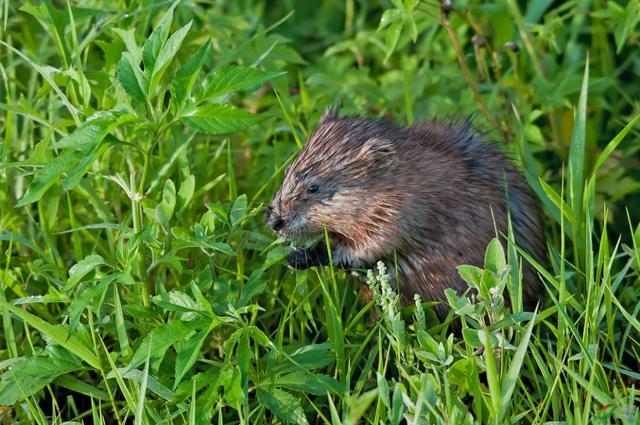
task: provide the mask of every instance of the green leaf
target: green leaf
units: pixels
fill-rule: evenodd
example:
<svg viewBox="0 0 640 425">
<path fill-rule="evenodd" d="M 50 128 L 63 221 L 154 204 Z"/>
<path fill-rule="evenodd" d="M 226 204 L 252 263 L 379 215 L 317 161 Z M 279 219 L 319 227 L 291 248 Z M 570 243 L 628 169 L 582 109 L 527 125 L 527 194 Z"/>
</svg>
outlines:
<svg viewBox="0 0 640 425">
<path fill-rule="evenodd" d="M 490 242 L 487 247 L 484 261 L 485 269 L 489 270 L 497 274 L 501 272 L 506 265 L 505 255 L 504 250 L 500 242 L 497 238 L 493 238 Z"/>
<path fill-rule="evenodd" d="M 211 329 L 209 328 L 200 331 L 190 338 L 180 343 L 176 344 L 176 351 L 177 353 L 175 367 L 175 375 L 174 390 L 184 377 L 187 372 L 192 368 L 200 354 L 203 344 Z"/>
<path fill-rule="evenodd" d="M 378 391 L 379 397 L 385 407 L 388 409 L 390 408 L 389 389 L 388 383 L 386 379 L 383 375 L 378 372 L 376 372 L 377 387 Z"/>
<path fill-rule="evenodd" d="M 158 205 L 155 210 L 155 216 L 159 223 L 160 223 L 164 226 L 167 226 L 173 214 L 175 206 L 176 200 L 176 195 L 175 186 L 172 180 L 168 179 L 165 183 L 163 191 L 163 196 L 162 200 Z"/>
<path fill-rule="evenodd" d="M 33 395 L 45 386 L 61 375 L 76 371 L 82 368 L 82 364 L 76 357 L 71 355 L 60 348 L 58 353 L 48 356 L 39 356 L 18 358 L 2 375 L 0 382 L 0 405 L 10 406 L 25 398 Z"/>
<path fill-rule="evenodd" d="M 571 208 L 553 188 L 546 182 L 540 177 L 538 180 L 542 189 L 549 200 L 557 207 L 558 211 L 562 211 L 562 213 L 567 221 L 571 226 L 575 226 L 576 222 L 576 218 Z"/>
<path fill-rule="evenodd" d="M 168 401 L 172 400 L 174 396 L 173 392 L 153 377 L 148 374 L 145 378 L 143 371 L 136 369 L 118 368 L 117 371 L 123 378 L 131 380 L 140 384 L 145 380 L 148 389 L 162 398 Z M 115 379 L 116 375 L 113 370 L 105 377 L 108 379 Z"/>
<path fill-rule="evenodd" d="M 469 265 L 461 265 L 457 267 L 457 268 L 460 275 L 466 283 L 475 288 L 477 288 L 482 280 L 483 270 L 475 266 Z"/>
<path fill-rule="evenodd" d="M 534 316 L 530 321 L 524 334 L 512 359 L 507 373 L 502 383 L 501 392 L 499 418 L 498 422 L 501 422 L 508 409 L 511 405 L 511 399 L 514 390 L 519 378 L 525 355 L 526 354 L 532 332 L 533 327 L 536 321 Z"/>
<path fill-rule="evenodd" d="M 272 72 L 264 71 L 254 68 L 239 66 L 231 66 L 219 69 L 207 77 L 204 83 L 202 92 L 197 96 L 200 101 L 215 98 L 229 94 L 236 91 L 253 91 L 261 86 L 264 82 L 283 74 L 283 72 Z"/>
<path fill-rule="evenodd" d="M 224 391 L 224 399 L 226 403 L 235 408 L 239 409 L 244 399 L 244 392 L 241 385 L 241 374 L 238 367 L 230 365 L 223 369 L 220 376 Z"/>
<path fill-rule="evenodd" d="M 90 397 L 105 401 L 110 401 L 108 394 L 92 385 L 78 379 L 70 375 L 62 375 L 57 378 L 53 381 L 55 385 L 61 386 L 75 392 L 86 395 Z"/>
<path fill-rule="evenodd" d="M 343 387 L 340 383 L 333 378 L 327 375 L 314 373 L 307 371 L 298 371 L 276 377 L 272 377 L 268 376 L 263 380 L 262 385 L 266 386 L 270 384 L 276 384 L 280 387 L 285 387 L 291 390 L 304 392 L 319 396 L 326 395 L 327 391 L 334 394 L 341 394 Z"/>
<path fill-rule="evenodd" d="M 138 46 L 135 40 L 135 29 L 132 28 L 128 30 L 114 28 L 113 31 L 118 34 L 125 44 L 127 51 L 132 55 L 130 56 L 134 59 L 134 63 L 138 64 L 142 58 L 142 47 Z"/>
<path fill-rule="evenodd" d="M 173 12 L 180 0 L 176 0 L 165 13 L 158 24 L 143 45 L 143 61 L 145 69 L 150 71 L 154 69 L 159 54 L 168 37 L 173 17 Z"/>
<path fill-rule="evenodd" d="M 192 21 L 190 22 L 178 30 L 173 34 L 162 48 L 157 58 L 149 79 L 150 81 L 148 89 L 148 95 L 150 96 L 153 92 L 158 82 L 177 53 L 187 33 L 191 27 Z"/>
<path fill-rule="evenodd" d="M 286 257 L 291 251 L 291 247 L 283 245 L 279 245 L 268 251 L 263 265 L 261 267 L 262 271 L 276 264 Z"/>
<path fill-rule="evenodd" d="M 615 150 L 625 137 L 640 119 L 640 115 L 636 115 L 607 145 L 598 158 L 593 169 L 592 174 L 592 179 L 596 174 L 597 172 L 607 159 Z"/>
<path fill-rule="evenodd" d="M 247 197 L 244 193 L 243 195 L 241 195 L 235 200 L 230 212 L 229 215 L 230 220 L 233 227 L 243 218 L 244 218 L 246 214 L 247 201 Z"/>
<path fill-rule="evenodd" d="M 68 172 L 63 184 L 63 190 L 68 191 L 74 189 L 80 182 L 82 178 L 87 172 L 97 158 L 108 148 L 108 144 L 102 144 L 98 147 L 93 149 L 84 156 L 81 161 L 70 170 Z"/>
<path fill-rule="evenodd" d="M 4 309 L 6 309 L 37 330 L 80 358 L 91 366 L 97 369 L 101 368 L 100 362 L 98 358 L 90 348 L 92 346 L 85 338 L 81 339 L 75 333 L 70 335 L 67 326 L 61 325 L 53 325 L 46 322 L 38 317 L 3 300 L 0 300 L 0 305 Z"/>
<path fill-rule="evenodd" d="M 163 356 L 167 349 L 172 345 L 190 335 L 196 329 L 203 325 L 199 322 L 195 321 L 185 322 L 178 320 L 174 320 L 154 328 L 149 334 L 144 336 L 142 341 L 127 367 L 128 370 L 133 370 L 145 361 L 149 347 L 151 344 L 150 353 L 151 358 L 155 359 Z"/>
<path fill-rule="evenodd" d="M 69 277 L 65 286 L 65 290 L 69 291 L 87 274 L 91 271 L 102 265 L 106 264 L 105 260 L 100 255 L 94 254 L 86 257 L 82 260 L 75 264 L 69 271 Z"/>
<path fill-rule="evenodd" d="M 257 398 L 260 404 L 266 407 L 277 417 L 289 423 L 302 425 L 309 424 L 305 415 L 299 400 L 289 393 L 274 387 L 257 387 Z"/>
<path fill-rule="evenodd" d="M 391 56 L 395 50 L 403 27 L 403 21 L 397 21 L 392 23 L 386 31 L 385 44 L 387 50 L 384 61 L 386 62 Z"/>
<path fill-rule="evenodd" d="M 571 195 L 573 201 L 572 205 L 572 209 L 577 218 L 581 221 L 582 201 L 584 182 L 585 141 L 586 137 L 586 111 L 589 75 L 589 60 L 587 58 L 577 111 L 575 113 L 574 124 L 569 155 Z"/>
<path fill-rule="evenodd" d="M 62 138 L 56 143 L 52 144 L 52 148 L 69 148 L 78 149 L 86 151 L 88 147 L 94 146 L 101 142 L 111 130 L 111 126 L 116 122 L 121 114 L 117 112 L 107 111 L 100 111 L 90 117 L 79 127 L 69 135 Z"/>
<path fill-rule="evenodd" d="M 195 189 L 195 178 L 193 175 L 189 175 L 181 184 L 177 196 L 177 203 L 179 211 L 183 211 L 189 204 L 193 196 Z"/>
<path fill-rule="evenodd" d="M 147 92 L 148 81 L 138 66 L 138 62 L 129 52 L 124 52 L 117 66 L 117 78 L 120 83 L 126 92 L 131 98 L 144 102 L 146 99 L 145 93 Z"/>
<path fill-rule="evenodd" d="M 205 44 L 199 48 L 197 52 L 183 65 L 178 70 L 172 81 L 171 90 L 176 105 L 181 105 L 186 98 L 190 96 L 194 84 L 198 77 L 199 72 L 204 64 L 209 55 L 211 48 L 211 40 L 207 40 Z"/>
<path fill-rule="evenodd" d="M 263 117 L 252 114 L 244 110 L 233 107 L 229 105 L 215 104 L 211 104 L 193 109 L 181 117 L 181 121 L 190 126 L 209 134 L 221 134 L 233 132 L 247 128 L 261 121 Z"/>
<path fill-rule="evenodd" d="M 55 158 L 36 173 L 34 178 L 26 193 L 15 206 L 21 207 L 39 200 L 51 186 L 58 182 L 63 173 L 70 169 L 84 157 L 83 152 L 77 151 L 69 151 Z"/>
<path fill-rule="evenodd" d="M 403 400 L 402 391 L 399 383 L 396 383 L 393 394 L 392 399 L 392 405 L 390 421 L 391 424 L 398 425 L 402 419 L 405 408 Z"/>
</svg>

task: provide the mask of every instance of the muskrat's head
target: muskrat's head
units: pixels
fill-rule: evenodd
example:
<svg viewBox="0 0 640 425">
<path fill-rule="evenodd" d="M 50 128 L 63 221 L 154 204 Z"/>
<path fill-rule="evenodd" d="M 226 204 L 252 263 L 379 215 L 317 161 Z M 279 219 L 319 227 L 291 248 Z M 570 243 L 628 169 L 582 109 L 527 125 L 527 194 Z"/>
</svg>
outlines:
<svg viewBox="0 0 640 425">
<path fill-rule="evenodd" d="M 318 126 L 285 173 L 283 183 L 268 208 L 266 222 L 277 233 L 287 239 L 313 238 L 323 234 L 325 227 L 330 234 L 350 239 L 354 238 L 353 231 L 360 224 L 369 220 L 373 210 L 378 214 L 386 215 L 380 206 L 388 204 L 384 200 L 384 192 L 394 192 L 389 177 L 396 157 L 392 140 L 397 136 L 396 127 L 388 123 L 357 117 L 340 117 L 336 109 L 329 109 L 322 118 Z"/>
</svg>

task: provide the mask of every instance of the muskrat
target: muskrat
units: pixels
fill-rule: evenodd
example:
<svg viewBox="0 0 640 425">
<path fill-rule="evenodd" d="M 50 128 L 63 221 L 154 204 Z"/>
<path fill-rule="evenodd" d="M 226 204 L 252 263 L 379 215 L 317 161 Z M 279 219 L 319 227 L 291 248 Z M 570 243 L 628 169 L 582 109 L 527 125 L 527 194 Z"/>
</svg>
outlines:
<svg viewBox="0 0 640 425">
<path fill-rule="evenodd" d="M 468 287 L 456 270 L 463 263 L 482 266 L 486 247 L 497 231 L 507 235 L 507 202 L 517 245 L 541 262 L 544 257 L 545 246 L 539 212 L 533 195 L 523 178 L 496 147 L 486 142 L 480 134 L 473 131 L 469 119 L 461 122 L 446 119 L 423 121 L 405 128 L 383 119 L 371 119 L 359 116 L 342 116 L 333 108 L 324 113 L 319 124 L 285 173 L 283 183 L 268 208 L 266 222 L 278 234 L 289 240 L 306 239 L 328 234 L 333 265 L 342 268 L 372 268 L 378 260 L 385 262 L 391 271 L 397 271 L 397 286 L 405 303 L 411 303 L 416 293 L 425 301 L 445 301 L 445 288 L 452 288 L 461 294 Z M 300 268 L 329 264 L 329 256 L 324 239 L 311 248 L 297 248 L 288 257 L 291 267 Z M 523 281 L 523 299 L 526 306 L 534 305 L 541 294 L 541 284 L 533 268 L 524 260 Z M 441 319 L 448 310 L 442 303 L 436 310 Z"/>
</svg>

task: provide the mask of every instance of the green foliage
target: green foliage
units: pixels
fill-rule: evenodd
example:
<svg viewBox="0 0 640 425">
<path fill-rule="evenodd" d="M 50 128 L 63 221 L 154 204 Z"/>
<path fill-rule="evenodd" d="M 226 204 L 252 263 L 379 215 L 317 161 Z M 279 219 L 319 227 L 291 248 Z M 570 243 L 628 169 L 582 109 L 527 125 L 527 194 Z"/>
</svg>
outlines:
<svg viewBox="0 0 640 425">
<path fill-rule="evenodd" d="M 53 423 L 91 421 L 95 423 L 491 423 L 636 423 L 640 359 L 640 253 L 639 60 L 639 0 L 579 2 L 453 1 L 308 1 L 130 2 L 0 1 L 0 311 L 0 423 Z M 474 125 L 512 157 L 537 195 L 545 216 L 549 263 L 540 265 L 519 248 L 512 231 L 488 244 L 484 265 L 460 265 L 459 273 L 473 291 L 462 295 L 448 290 L 449 319 L 439 324 L 431 303 L 402 307 L 383 264 L 368 274 L 373 300 L 367 304 L 357 297 L 357 281 L 331 267 L 292 272 L 282 261 L 290 250 L 261 224 L 265 205 L 281 181 L 283 169 L 313 129 L 326 106 L 341 104 L 344 112 L 388 117 L 405 124 L 434 115 L 475 115 Z M 522 262 L 533 262 L 545 285 L 536 312 L 522 311 Z M 461 330 L 450 334 L 452 320 Z"/>
</svg>

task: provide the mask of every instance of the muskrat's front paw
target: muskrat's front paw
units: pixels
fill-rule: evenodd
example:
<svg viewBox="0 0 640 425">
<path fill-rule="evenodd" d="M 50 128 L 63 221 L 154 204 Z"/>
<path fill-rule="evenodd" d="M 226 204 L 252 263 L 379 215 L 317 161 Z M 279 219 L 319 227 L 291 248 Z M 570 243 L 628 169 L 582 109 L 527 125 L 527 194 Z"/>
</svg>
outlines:
<svg viewBox="0 0 640 425">
<path fill-rule="evenodd" d="M 305 248 L 297 247 L 292 253 L 288 254 L 287 259 L 289 266 L 295 269 L 304 269 L 309 267 L 309 256 Z"/>
</svg>

